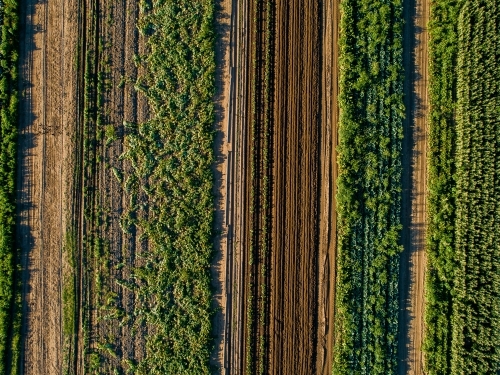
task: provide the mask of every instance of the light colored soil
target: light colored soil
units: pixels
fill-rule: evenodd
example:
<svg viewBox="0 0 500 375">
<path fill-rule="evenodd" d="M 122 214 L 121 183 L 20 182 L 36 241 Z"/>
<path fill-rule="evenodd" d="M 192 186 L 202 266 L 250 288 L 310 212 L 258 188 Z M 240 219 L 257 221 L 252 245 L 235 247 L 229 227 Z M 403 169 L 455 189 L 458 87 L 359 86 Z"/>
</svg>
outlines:
<svg viewBox="0 0 500 375">
<path fill-rule="evenodd" d="M 340 15 L 339 10 L 339 0 L 328 0 L 323 3 L 323 93 L 321 131 L 321 167 L 320 220 L 318 290 L 318 305 L 317 374 L 330 375 L 332 370 L 334 329 L 334 312 L 336 265 L 336 204 L 335 200 L 337 172 L 336 152 L 337 140 L 338 116 L 337 96 L 338 92 L 338 35 Z"/>
<path fill-rule="evenodd" d="M 214 99 L 216 116 L 214 128 L 216 132 L 215 139 L 215 163 L 213 170 L 215 181 L 214 191 L 215 203 L 215 219 L 214 228 L 216 235 L 214 243 L 216 254 L 212 264 L 212 270 L 214 293 L 214 306 L 217 310 L 213 320 L 213 334 L 215 338 L 215 345 L 211 357 L 211 364 L 219 369 L 216 373 L 225 374 L 225 367 L 227 367 L 228 351 L 230 343 L 229 329 L 227 314 L 227 304 L 229 300 L 227 287 L 231 281 L 229 273 L 230 267 L 228 260 L 229 247 L 232 242 L 227 238 L 230 231 L 229 208 L 231 200 L 231 183 L 228 179 L 228 168 L 230 167 L 228 155 L 231 148 L 228 137 L 230 92 L 230 41 L 232 0 L 216 0 L 216 33 L 217 37 L 215 46 L 216 54 L 216 94 Z"/>
<path fill-rule="evenodd" d="M 19 132 L 18 175 L 17 190 L 18 206 L 17 243 L 22 252 L 23 304 L 21 374 L 60 374 L 62 367 L 62 272 L 63 256 L 62 249 L 66 225 L 66 205 L 72 176 L 69 164 L 71 136 L 74 123 L 76 105 L 74 96 L 76 80 L 74 60 L 77 31 L 76 26 L 76 2 L 69 0 L 45 2 L 27 0 L 21 3 L 21 19 L 20 88 L 22 93 Z"/>
<path fill-rule="evenodd" d="M 399 374 L 419 375 L 424 373 L 422 346 L 424 327 L 424 284 L 426 259 L 425 254 L 426 202 L 426 182 L 427 174 L 426 170 L 428 100 L 428 38 L 427 25 L 429 18 L 429 0 L 415 0 L 405 3 L 406 35 L 406 44 L 405 63 L 407 82 L 405 87 L 407 100 L 408 114 L 405 150 L 404 169 L 412 172 L 405 181 L 403 189 L 403 224 L 405 228 L 403 235 L 403 242 L 405 249 L 402 257 L 400 282 L 401 286 L 401 328 L 399 340 L 400 365 Z"/>
</svg>

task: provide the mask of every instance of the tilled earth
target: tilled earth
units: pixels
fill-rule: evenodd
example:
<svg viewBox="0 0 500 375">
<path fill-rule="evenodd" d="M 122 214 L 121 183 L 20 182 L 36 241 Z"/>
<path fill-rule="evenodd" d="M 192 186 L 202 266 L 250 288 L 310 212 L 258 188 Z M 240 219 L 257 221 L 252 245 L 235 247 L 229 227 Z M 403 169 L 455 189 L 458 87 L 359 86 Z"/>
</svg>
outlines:
<svg viewBox="0 0 500 375">
<path fill-rule="evenodd" d="M 333 312 L 333 289 L 334 255 L 330 253 L 335 247 L 334 213 L 331 188 L 334 184 L 335 104 L 332 100 L 335 88 L 325 72 L 335 70 L 332 57 L 334 46 L 332 40 L 335 26 L 330 20 L 328 33 L 322 32 L 322 14 L 333 15 L 333 4 L 321 5 L 318 1 L 295 0 L 288 2 L 269 3 L 243 2 L 240 10 L 238 82 L 237 98 L 245 98 L 237 104 L 239 122 L 235 126 L 239 135 L 238 183 L 241 187 L 237 208 L 235 274 L 244 275 L 236 284 L 234 310 L 234 329 L 243 334 L 233 335 L 231 373 L 313 374 L 330 372 L 331 342 L 331 325 L 330 316 Z M 319 288 L 319 280 L 326 288 Z"/>
</svg>

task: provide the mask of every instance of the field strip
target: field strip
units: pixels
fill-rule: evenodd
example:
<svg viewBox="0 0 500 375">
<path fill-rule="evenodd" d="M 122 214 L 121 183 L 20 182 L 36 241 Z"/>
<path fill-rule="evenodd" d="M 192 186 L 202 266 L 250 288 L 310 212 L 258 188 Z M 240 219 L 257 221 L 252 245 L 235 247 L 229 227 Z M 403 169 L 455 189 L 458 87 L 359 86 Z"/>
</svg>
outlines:
<svg viewBox="0 0 500 375">
<path fill-rule="evenodd" d="M 62 374 L 62 348 L 63 344 L 62 323 L 62 274 L 63 241 L 65 234 L 65 220 L 67 160 L 71 152 L 65 149 L 73 125 L 71 94 L 74 64 L 65 65 L 65 61 L 73 61 L 72 35 L 74 25 L 72 16 L 68 16 L 75 4 L 68 0 L 62 0 L 56 3 L 43 3 L 28 1 L 24 4 L 21 16 L 21 52 L 20 56 L 22 89 L 20 131 L 18 161 L 18 211 L 17 244 L 21 248 L 23 292 L 23 313 L 20 374 Z M 66 44 L 66 38 L 70 38 L 70 43 Z"/>
<path fill-rule="evenodd" d="M 337 145 L 338 113 L 337 97 L 338 91 L 338 36 L 340 15 L 338 0 L 330 0 L 323 3 L 323 40 L 322 85 L 323 94 L 322 101 L 321 142 L 321 157 L 320 232 L 319 243 L 320 247 L 318 281 L 319 288 L 318 309 L 318 337 L 317 360 L 317 374 L 330 375 L 332 371 L 334 328 L 335 279 L 336 263 L 336 205 L 335 201 L 337 177 L 336 149 Z"/>
<path fill-rule="evenodd" d="M 405 247 L 401 265 L 401 301 L 402 315 L 399 342 L 400 363 L 399 374 L 418 375 L 424 374 L 422 347 L 424 327 L 424 310 L 425 244 L 427 177 L 426 166 L 427 139 L 428 129 L 427 125 L 428 97 L 428 38 L 427 25 L 429 18 L 429 0 L 415 0 L 405 2 L 406 34 L 405 68 L 410 71 L 406 72 L 407 82 L 405 86 L 408 108 L 406 152 L 404 159 L 406 171 L 411 171 L 407 183 L 407 189 L 403 189 L 403 207 L 404 223 L 403 242 Z"/>
<path fill-rule="evenodd" d="M 215 292 L 214 304 L 218 310 L 212 320 L 215 343 L 210 360 L 212 365 L 217 366 L 219 374 L 229 374 L 231 351 L 231 284 L 232 267 L 231 262 L 232 230 L 230 225 L 232 216 L 232 192 L 233 182 L 231 142 L 230 138 L 232 122 L 231 114 L 233 105 L 231 72 L 233 33 L 232 27 L 234 6 L 234 0 L 219 0 L 215 16 L 216 20 L 216 66 L 215 83 L 216 87 L 215 104 L 216 115 L 214 129 L 216 133 L 214 145 L 215 157 L 215 163 L 213 170 L 215 181 L 214 187 L 215 207 L 215 227 L 216 235 L 214 243 L 216 254 L 212 264 L 213 285 Z"/>
</svg>

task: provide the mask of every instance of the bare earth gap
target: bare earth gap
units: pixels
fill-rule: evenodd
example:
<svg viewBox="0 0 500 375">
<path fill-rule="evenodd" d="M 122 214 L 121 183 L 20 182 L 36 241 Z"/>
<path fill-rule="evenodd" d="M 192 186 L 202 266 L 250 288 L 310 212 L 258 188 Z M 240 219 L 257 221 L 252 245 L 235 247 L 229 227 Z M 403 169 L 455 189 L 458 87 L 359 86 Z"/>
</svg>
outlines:
<svg viewBox="0 0 500 375">
<path fill-rule="evenodd" d="M 337 145 L 338 113 L 337 97 L 338 91 L 338 30 L 340 17 L 338 0 L 328 0 L 323 2 L 323 14 L 322 25 L 323 41 L 322 64 L 322 100 L 320 154 L 321 165 L 320 180 L 320 235 L 319 240 L 318 299 L 317 374 L 330 375 L 332 371 L 334 336 L 334 315 L 336 264 L 336 204 L 335 200 L 337 173 L 336 150 Z"/>
<path fill-rule="evenodd" d="M 426 159 L 427 146 L 428 90 L 428 37 L 427 26 L 429 18 L 430 5 L 428 0 L 408 0 L 404 2 L 405 30 L 405 45 L 404 60 L 406 73 L 405 86 L 405 95 L 407 110 L 407 116 L 405 130 L 405 143 L 403 149 L 403 167 L 406 172 L 403 183 L 403 240 L 404 250 L 401 259 L 400 288 L 401 292 L 400 300 L 401 304 L 399 343 L 399 352 L 400 358 L 399 375 L 424 375 L 424 361 L 422 351 L 424 324 L 424 295 L 425 257 L 426 195 L 427 164 Z"/>
<path fill-rule="evenodd" d="M 72 173 L 68 164 L 71 154 L 70 144 L 75 112 L 75 81 L 74 50 L 72 46 L 76 46 L 76 2 L 68 0 L 41 2 L 26 0 L 21 3 L 21 17 L 20 90 L 21 94 L 19 136 L 17 199 L 17 244 L 21 249 L 23 290 L 22 350 L 20 370 L 22 374 L 60 374 L 62 367 L 62 300 L 63 247 L 66 225 L 66 208 Z"/>
</svg>

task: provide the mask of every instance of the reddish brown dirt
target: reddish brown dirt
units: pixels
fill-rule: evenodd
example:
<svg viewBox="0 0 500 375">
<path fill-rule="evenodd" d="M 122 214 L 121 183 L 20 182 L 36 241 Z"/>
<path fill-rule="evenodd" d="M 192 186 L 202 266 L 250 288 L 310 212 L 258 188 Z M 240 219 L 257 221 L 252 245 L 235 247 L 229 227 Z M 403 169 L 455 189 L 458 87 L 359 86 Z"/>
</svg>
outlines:
<svg viewBox="0 0 500 375">
<path fill-rule="evenodd" d="M 322 83 L 323 87 L 320 156 L 321 163 L 320 218 L 318 292 L 318 323 L 317 374 L 330 375 L 332 371 L 334 336 L 334 329 L 336 258 L 336 184 L 337 174 L 336 147 L 338 143 L 338 107 L 337 103 L 338 89 L 338 37 L 340 16 L 338 0 L 331 0 L 323 2 L 323 54 Z"/>
<path fill-rule="evenodd" d="M 234 274 L 242 277 L 234 283 L 231 374 L 249 373 L 304 374 L 324 373 L 330 365 L 331 322 L 330 317 L 333 307 L 333 282 L 334 256 L 334 210 L 331 187 L 334 183 L 334 163 L 333 159 L 335 118 L 329 111 L 334 111 L 335 89 L 326 70 L 332 69 L 333 25 L 329 23 L 330 33 L 322 36 L 318 17 L 323 11 L 316 1 L 297 0 L 290 2 L 279 2 L 269 9 L 264 1 L 259 8 L 255 2 L 242 2 L 238 10 L 237 111 L 237 139 L 236 238 Z M 271 79 L 266 80 L 266 23 L 270 16 L 272 20 L 270 32 Z M 330 286 L 321 290 L 321 303 L 318 299 L 320 277 Z M 323 37 L 330 43 L 324 51 L 329 58 L 322 61 Z M 330 16 L 333 9 L 330 3 L 323 16 Z M 322 97 L 322 85 L 327 86 L 328 93 Z M 317 358 L 320 348 L 322 359 Z"/>
<path fill-rule="evenodd" d="M 404 160 L 403 169 L 408 172 L 403 182 L 403 238 L 404 250 L 401 260 L 400 284 L 401 290 L 401 304 L 399 344 L 400 365 L 398 374 L 424 375 L 424 362 L 422 348 L 424 325 L 424 284 L 426 259 L 425 253 L 426 203 L 427 183 L 426 159 L 428 127 L 427 123 L 428 113 L 428 39 L 427 24 L 429 19 L 430 5 L 428 0 L 408 0 L 405 4 L 405 52 L 404 59 L 406 73 L 405 92 L 407 111 L 407 119 L 405 129 L 405 142 L 403 150 Z"/>
<path fill-rule="evenodd" d="M 317 1 L 292 1 L 277 4 L 276 15 L 276 72 L 274 166 L 273 212 L 270 317 L 270 358 L 269 373 L 316 374 L 317 307 L 318 229 L 319 178 L 320 72 L 320 26 L 316 19 L 320 11 Z"/>
<path fill-rule="evenodd" d="M 23 305 L 21 374 L 61 374 L 63 357 L 62 311 L 63 253 L 67 214 L 72 180 L 71 155 L 71 137 L 73 133 L 76 114 L 76 96 L 75 48 L 77 36 L 76 2 L 71 0 L 44 2 L 26 0 L 21 3 L 21 17 L 20 90 L 22 94 L 20 110 L 18 168 L 18 204 L 17 243 L 22 252 Z"/>
</svg>

